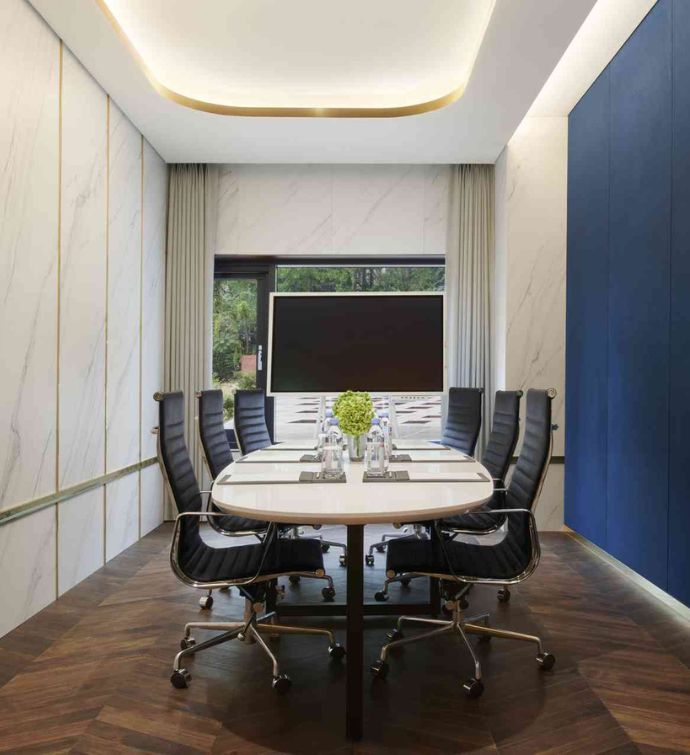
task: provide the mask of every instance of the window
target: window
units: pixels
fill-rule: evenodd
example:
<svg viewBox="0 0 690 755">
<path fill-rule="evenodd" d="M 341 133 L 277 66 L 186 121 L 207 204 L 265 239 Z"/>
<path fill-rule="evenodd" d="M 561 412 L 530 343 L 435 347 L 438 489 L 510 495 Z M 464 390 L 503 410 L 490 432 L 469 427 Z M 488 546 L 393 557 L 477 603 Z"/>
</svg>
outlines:
<svg viewBox="0 0 690 755">
<path fill-rule="evenodd" d="M 269 292 L 309 292 L 444 291 L 445 269 L 442 258 L 418 258 L 413 261 L 397 258 L 393 260 L 345 258 L 292 259 L 217 257 L 213 295 L 213 383 L 224 391 L 226 428 L 232 430 L 233 396 L 235 389 L 265 388 L 264 356 L 266 348 Z M 267 423 L 276 441 L 309 441 L 314 438 L 321 399 L 309 396 L 278 396 L 267 402 Z M 439 397 L 407 396 L 395 398 L 398 436 L 403 438 L 434 439 L 441 436 L 441 403 Z M 377 408 L 385 408 L 386 397 L 377 397 Z"/>
</svg>

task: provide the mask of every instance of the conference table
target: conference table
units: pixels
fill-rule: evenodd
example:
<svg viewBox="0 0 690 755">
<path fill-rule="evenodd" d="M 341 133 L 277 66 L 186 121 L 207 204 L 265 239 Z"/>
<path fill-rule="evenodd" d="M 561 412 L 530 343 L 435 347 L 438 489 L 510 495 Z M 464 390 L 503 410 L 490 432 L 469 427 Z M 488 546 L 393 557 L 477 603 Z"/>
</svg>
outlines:
<svg viewBox="0 0 690 755">
<path fill-rule="evenodd" d="M 365 464 L 345 459 L 345 482 L 299 482 L 301 472 L 320 472 L 320 464 L 301 460 L 314 451 L 313 447 L 284 443 L 253 452 L 232 463 L 221 472 L 212 488 L 212 500 L 221 511 L 249 518 L 280 523 L 343 525 L 347 527 L 347 604 L 328 603 L 278 607 L 280 615 L 345 615 L 347 660 L 346 681 L 346 733 L 349 739 L 360 740 L 363 729 L 363 631 L 365 614 L 436 612 L 439 607 L 438 588 L 431 592 L 429 604 L 419 605 L 364 602 L 363 580 L 364 572 L 363 531 L 365 525 L 379 523 L 406 523 L 432 520 L 472 510 L 490 499 L 493 491 L 491 476 L 479 462 L 453 449 L 430 442 L 396 441 L 394 453 L 407 460 L 390 463 L 390 472 L 408 472 L 409 481 L 364 481 Z"/>
</svg>

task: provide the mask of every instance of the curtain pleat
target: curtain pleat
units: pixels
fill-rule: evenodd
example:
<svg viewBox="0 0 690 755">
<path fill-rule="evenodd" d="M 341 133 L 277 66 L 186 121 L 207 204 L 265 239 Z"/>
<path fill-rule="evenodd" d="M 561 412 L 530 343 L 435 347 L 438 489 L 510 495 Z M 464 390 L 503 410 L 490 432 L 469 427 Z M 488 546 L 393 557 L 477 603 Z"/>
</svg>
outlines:
<svg viewBox="0 0 690 755">
<path fill-rule="evenodd" d="M 210 367 L 211 311 L 208 304 L 212 282 L 217 196 L 217 170 L 213 165 L 171 165 L 169 187 L 168 230 L 166 260 L 165 366 L 164 377 L 166 391 L 182 390 L 185 396 L 185 418 L 187 443 L 197 476 L 203 488 L 207 486 L 207 475 L 203 466 L 201 450 L 196 427 L 196 392 L 210 386 Z M 174 511 L 169 500 L 166 505 L 166 518 L 174 518 Z"/>
<path fill-rule="evenodd" d="M 489 436 L 493 405 L 493 385 L 491 359 L 491 283 L 494 240 L 494 166 L 473 164 L 452 166 L 449 224 L 449 241 L 446 259 L 447 359 L 448 381 L 450 386 L 484 387 L 483 413 L 484 419 L 478 451 L 482 450 Z"/>
</svg>

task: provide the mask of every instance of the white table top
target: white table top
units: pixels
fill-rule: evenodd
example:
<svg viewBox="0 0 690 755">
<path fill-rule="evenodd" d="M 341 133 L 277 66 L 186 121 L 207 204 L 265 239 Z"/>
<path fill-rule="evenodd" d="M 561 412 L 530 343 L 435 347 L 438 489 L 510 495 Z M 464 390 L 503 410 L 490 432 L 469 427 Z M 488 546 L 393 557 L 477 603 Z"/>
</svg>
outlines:
<svg viewBox="0 0 690 755">
<path fill-rule="evenodd" d="M 424 458 L 423 462 L 403 462 L 390 464 L 390 470 L 405 469 L 412 479 L 427 479 L 415 482 L 363 482 L 364 464 L 349 462 L 345 451 L 346 483 L 286 483 L 280 481 L 297 480 L 301 471 L 320 471 L 319 463 L 294 463 L 287 459 L 299 459 L 309 449 L 295 450 L 295 446 L 285 443 L 291 450 L 265 450 L 253 452 L 225 468 L 212 488 L 212 498 L 217 507 L 224 512 L 266 521 L 307 524 L 362 524 L 421 521 L 440 518 L 468 511 L 489 500 L 493 491 L 491 476 L 481 464 L 455 451 L 424 443 L 415 444 L 416 451 L 401 447 L 396 453 L 407 453 L 413 458 Z M 259 484 L 222 484 L 229 474 L 231 479 L 245 478 Z M 433 478 L 465 478 L 465 481 L 428 481 Z"/>
</svg>

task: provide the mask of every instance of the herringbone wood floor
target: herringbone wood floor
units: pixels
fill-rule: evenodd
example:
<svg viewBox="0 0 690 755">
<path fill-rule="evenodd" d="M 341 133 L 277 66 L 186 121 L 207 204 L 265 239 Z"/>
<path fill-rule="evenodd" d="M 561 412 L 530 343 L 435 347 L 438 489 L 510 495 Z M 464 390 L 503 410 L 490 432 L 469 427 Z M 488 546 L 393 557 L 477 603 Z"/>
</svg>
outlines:
<svg viewBox="0 0 690 755">
<path fill-rule="evenodd" d="M 285 670 L 294 680 L 288 696 L 278 697 L 270 688 L 270 667 L 256 646 L 235 642 L 205 651 L 188 664 L 194 677 L 188 690 L 174 690 L 167 680 L 185 621 L 209 615 L 196 607 L 199 593 L 176 582 L 167 561 L 170 526 L 164 525 L 0 641 L 0 750 L 12 752 L 305 753 L 567 752 L 576 753 L 690 752 L 690 627 L 683 619 L 563 533 L 543 536 L 543 559 L 533 579 L 514 589 L 511 603 L 498 605 L 493 588 L 478 588 L 472 593 L 470 613 L 491 609 L 495 625 L 541 633 L 558 660 L 553 672 L 538 671 L 531 646 L 500 640 L 477 647 L 484 664 L 486 691 L 480 700 L 466 700 L 459 686 L 471 669 L 460 642 L 448 637 L 412 646 L 392 657 L 389 678 L 382 682 L 365 677 L 367 721 L 364 741 L 352 747 L 343 739 L 344 669 L 329 662 L 319 639 L 286 636 L 276 645 Z M 367 658 L 374 659 L 392 619 L 369 619 L 366 632 Z M 231 596 L 217 594 L 213 617 L 241 616 L 242 606 L 235 590 Z M 289 590 L 287 599 L 319 600 L 317 585 L 305 583 Z M 377 568 L 367 570 L 367 589 L 371 595 L 382 577 L 383 556 L 377 556 Z M 327 555 L 328 566 L 344 594 L 343 571 L 337 565 L 337 551 Z M 406 594 L 411 601 L 420 587 L 393 589 L 393 598 Z M 343 640 L 345 624 L 339 619 L 329 621 Z"/>
</svg>

